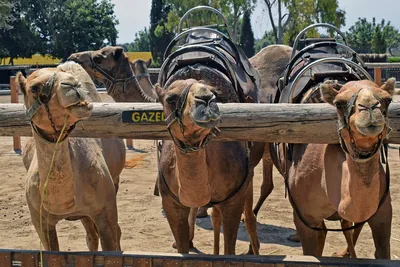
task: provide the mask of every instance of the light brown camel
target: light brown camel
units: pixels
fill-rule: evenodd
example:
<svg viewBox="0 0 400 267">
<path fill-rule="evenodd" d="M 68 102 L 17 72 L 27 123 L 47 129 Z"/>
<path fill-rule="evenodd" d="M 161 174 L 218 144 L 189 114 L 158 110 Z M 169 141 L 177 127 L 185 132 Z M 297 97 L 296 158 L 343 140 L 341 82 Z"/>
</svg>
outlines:
<svg viewBox="0 0 400 267">
<path fill-rule="evenodd" d="M 68 63 L 55 68 L 48 68 L 35 71 L 26 80 L 20 72 L 16 78 L 17 84 L 24 95 L 24 101 L 32 127 L 33 138 L 26 142 L 23 151 L 23 162 L 28 172 L 27 176 L 26 195 L 32 222 L 46 250 L 59 250 L 56 228 L 56 223 L 63 219 L 81 221 L 87 233 L 86 241 L 89 249 L 93 251 L 98 250 L 98 239 L 100 238 L 103 250 L 120 250 L 120 229 L 118 225 L 116 198 L 119 176 L 124 166 L 125 160 L 125 150 L 122 140 L 111 139 L 71 138 L 67 137 L 76 123 L 89 117 L 92 111 L 92 105 L 85 99 L 85 95 L 96 98 L 96 90 L 86 73 L 78 64 Z M 86 79 L 76 79 L 80 77 L 87 75 Z M 58 137 L 62 141 L 56 145 Z M 64 126 L 65 132 L 60 136 Z"/>
<path fill-rule="evenodd" d="M 115 102 L 156 102 L 156 96 L 153 90 L 149 78 L 145 72 L 139 72 L 148 70 L 142 63 L 145 61 L 138 61 L 132 64 L 135 69 L 139 73 L 134 73 L 129 59 L 124 53 L 122 47 L 114 46 L 107 46 L 99 50 L 93 51 L 88 51 L 71 54 L 68 58 L 69 61 L 73 61 L 79 63 L 94 80 L 94 78 L 105 84 L 107 88 L 107 94 L 111 96 Z M 142 89 L 141 84 L 146 86 Z M 138 79 L 134 76 L 138 74 Z"/>
<path fill-rule="evenodd" d="M 300 238 L 304 255 L 321 256 L 323 251 L 327 231 L 324 223 L 324 219 L 342 220 L 342 228 L 352 224 L 367 221 L 371 228 L 376 250 L 374 257 L 390 259 L 390 240 L 392 213 L 391 200 L 388 190 L 388 178 L 381 163 L 379 150 L 388 132 L 387 117 L 387 111 L 393 95 L 395 84 L 395 79 L 390 79 L 380 88 L 372 82 L 364 80 L 348 82 L 337 92 L 339 85 L 331 81 L 327 81 L 320 86 L 323 100 L 337 107 L 339 123 L 339 135 L 342 141 L 342 148 L 338 145 L 314 144 L 303 145 L 297 144 L 293 145 L 292 162 L 289 171 L 288 181 L 290 198 L 294 211 L 294 222 Z M 352 235 L 349 231 L 345 236 L 349 245 L 351 257 L 356 257 Z M 309 226 L 326 229 L 319 231 L 309 228 Z"/>
<path fill-rule="evenodd" d="M 176 242 L 176 246 L 179 253 L 189 253 L 189 242 L 193 237 L 189 229 L 189 213 L 194 226 L 194 212 L 196 208 L 212 203 L 215 211 L 212 222 L 216 234 L 214 242 L 219 244 L 219 230 L 222 222 L 224 233 L 224 254 L 235 254 L 235 247 L 241 215 L 244 209 L 246 228 L 249 233 L 254 254 L 258 254 L 259 244 L 256 231 L 256 219 L 252 211 L 252 175 L 249 167 L 246 142 L 208 142 L 217 125 L 221 115 L 216 104 L 215 89 L 201 81 L 189 79 L 175 81 L 165 90 L 156 85 L 156 91 L 164 108 L 164 112 L 173 141 L 165 141 L 162 147 L 160 162 L 159 187 L 162 198 L 162 204 Z M 214 246 L 214 253 L 219 254 L 219 246 Z"/>
</svg>

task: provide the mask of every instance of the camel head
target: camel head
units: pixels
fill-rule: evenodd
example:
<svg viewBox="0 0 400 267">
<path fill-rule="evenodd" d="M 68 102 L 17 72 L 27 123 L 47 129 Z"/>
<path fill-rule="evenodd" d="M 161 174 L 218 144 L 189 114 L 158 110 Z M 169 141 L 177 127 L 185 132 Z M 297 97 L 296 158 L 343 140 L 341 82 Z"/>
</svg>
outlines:
<svg viewBox="0 0 400 267">
<path fill-rule="evenodd" d="M 160 86 L 156 85 L 156 91 L 160 102 L 162 103 L 166 119 L 167 127 L 175 143 L 182 152 L 194 152 L 206 146 L 212 135 L 216 135 L 220 131 L 216 127 L 221 116 L 216 100 L 213 87 L 205 84 L 201 81 L 197 81 L 192 78 L 187 80 L 179 80 L 172 83 L 169 87 L 168 91 L 161 88 Z"/>
<path fill-rule="evenodd" d="M 141 59 L 138 59 L 131 62 L 131 67 L 137 79 L 139 79 L 138 76 L 140 77 L 140 75 L 147 74 L 149 73 L 148 70 L 152 62 L 152 61 L 151 57 L 148 61 L 145 61 Z"/>
<path fill-rule="evenodd" d="M 123 53 L 123 48 L 116 46 L 107 46 L 99 50 L 93 51 L 86 51 L 72 54 L 68 57 L 67 61 L 73 61 L 81 65 L 88 73 L 91 77 L 106 83 L 110 80 L 117 78 L 114 77 L 116 72 L 126 72 L 125 76 L 132 76 L 132 70 L 130 69 L 130 65 L 128 57 Z"/>
<path fill-rule="evenodd" d="M 387 124 L 388 107 L 391 101 L 395 86 L 395 79 L 391 78 L 385 84 L 380 87 L 368 80 L 356 81 L 349 82 L 342 86 L 333 81 L 327 81 L 321 85 L 320 89 L 324 101 L 332 105 L 336 106 L 339 119 L 339 134 L 341 138 L 342 148 L 349 153 L 352 158 L 359 161 L 367 160 L 373 157 L 379 149 L 390 130 Z M 341 90 L 337 91 L 338 87 Z"/>
<path fill-rule="evenodd" d="M 79 81 L 70 74 L 57 69 L 52 69 L 48 68 L 38 70 L 32 73 L 27 79 L 20 73 L 17 74 L 16 81 L 24 96 L 24 103 L 27 111 L 27 115 L 35 132 L 40 136 L 48 141 L 55 142 L 59 136 L 61 131 L 65 123 L 65 130 L 62 138 L 65 139 L 73 129 L 76 123 L 80 120 L 87 119 L 92 113 L 93 106 L 85 100 L 85 93 Z"/>
</svg>

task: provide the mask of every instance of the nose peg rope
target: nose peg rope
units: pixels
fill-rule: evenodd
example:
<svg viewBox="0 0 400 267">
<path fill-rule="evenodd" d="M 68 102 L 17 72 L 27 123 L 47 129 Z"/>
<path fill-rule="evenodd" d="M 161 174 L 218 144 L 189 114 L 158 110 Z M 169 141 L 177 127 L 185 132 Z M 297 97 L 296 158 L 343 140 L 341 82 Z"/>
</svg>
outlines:
<svg viewBox="0 0 400 267">
<path fill-rule="evenodd" d="M 41 203 L 39 212 L 40 228 L 40 236 L 41 234 L 40 243 L 40 260 L 41 266 L 45 266 L 43 264 L 43 260 L 42 239 L 44 239 L 43 232 L 43 223 L 42 219 L 43 209 L 43 202 L 44 194 L 46 194 L 46 197 L 48 205 L 50 206 L 50 204 L 48 192 L 48 183 L 51 172 L 54 165 L 55 158 L 57 147 L 60 142 L 67 125 L 68 114 L 66 114 L 64 118 L 64 124 L 59 136 L 58 137 L 54 147 L 53 154 L 51 160 L 49 171 L 44 182 L 41 194 Z M 49 218 L 49 212 L 47 212 L 47 218 L 46 222 L 47 226 L 47 241 L 50 246 L 50 240 L 48 228 Z"/>
</svg>

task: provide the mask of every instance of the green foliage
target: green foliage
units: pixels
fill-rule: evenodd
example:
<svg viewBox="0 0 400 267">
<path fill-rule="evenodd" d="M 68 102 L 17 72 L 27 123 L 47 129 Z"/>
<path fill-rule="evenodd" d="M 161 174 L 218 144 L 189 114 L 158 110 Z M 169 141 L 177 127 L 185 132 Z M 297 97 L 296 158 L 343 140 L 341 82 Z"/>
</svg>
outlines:
<svg viewBox="0 0 400 267">
<path fill-rule="evenodd" d="M 345 12 L 338 7 L 338 0 L 278 0 L 274 1 L 268 0 L 264 0 L 268 10 L 271 24 L 273 29 L 274 38 L 276 43 L 283 43 L 291 45 L 299 32 L 306 27 L 314 23 L 320 22 L 332 24 L 339 28 L 345 24 Z M 319 35 L 318 31 L 312 30 L 308 32 L 308 37 L 315 37 Z M 279 14 L 276 20 L 276 13 Z"/>
<path fill-rule="evenodd" d="M 10 23 L 13 18 L 11 15 L 12 7 L 13 5 L 11 0 L 0 0 L 0 29 L 10 29 L 11 27 Z"/>
<path fill-rule="evenodd" d="M 269 45 L 276 44 L 274 32 L 272 30 L 270 31 L 265 32 L 264 36 L 260 39 L 256 40 L 255 45 L 255 53 L 257 53 L 265 47 Z"/>
<path fill-rule="evenodd" d="M 349 44 L 356 52 L 363 53 L 386 53 L 387 48 L 399 42 L 400 38 L 400 34 L 398 30 L 393 27 L 390 22 L 386 23 L 383 19 L 380 24 L 376 24 L 375 18 L 370 22 L 365 18 L 359 18 L 354 25 L 350 27 L 348 32 L 346 34 Z"/>
<path fill-rule="evenodd" d="M 170 6 L 166 4 L 164 0 L 152 0 L 152 4 L 150 14 L 150 20 L 149 41 L 153 59 L 153 65 L 158 67 L 161 63 L 163 58 L 163 54 L 167 46 L 172 39 L 174 35 L 169 31 L 165 25 L 168 23 L 168 14 L 170 10 Z"/>
<path fill-rule="evenodd" d="M 242 48 L 245 53 L 249 58 L 253 56 L 255 51 L 254 50 L 254 34 L 252 29 L 251 24 L 250 18 L 251 14 L 249 10 L 246 10 L 243 17 L 243 22 L 241 30 L 240 40 L 240 44 Z"/>
<path fill-rule="evenodd" d="M 395 63 L 400 62 L 400 57 L 389 57 L 388 60 L 389 63 Z"/>
<path fill-rule="evenodd" d="M 30 24 L 24 17 L 24 10 L 23 12 L 24 2 L 22 1 L 14 0 L 12 3 L 12 7 L 10 11 L 10 15 L 7 21 L 7 26 L 2 28 L 0 31 L 0 57 L 10 57 L 10 63 L 13 64 L 13 59 L 17 57 L 28 57 L 35 53 L 40 45 L 40 40 L 38 34 Z"/>
<path fill-rule="evenodd" d="M 145 26 L 144 30 L 141 30 L 137 33 L 135 33 L 135 39 L 133 43 L 132 42 L 132 47 L 130 52 L 146 52 L 151 50 L 150 43 L 149 33 L 146 27 Z"/>
</svg>

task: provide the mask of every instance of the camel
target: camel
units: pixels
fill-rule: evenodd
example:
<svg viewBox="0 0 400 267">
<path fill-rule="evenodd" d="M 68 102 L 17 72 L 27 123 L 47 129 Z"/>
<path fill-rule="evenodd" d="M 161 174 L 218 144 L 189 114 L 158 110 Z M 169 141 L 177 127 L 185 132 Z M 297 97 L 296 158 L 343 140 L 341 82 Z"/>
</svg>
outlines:
<svg viewBox="0 0 400 267">
<path fill-rule="evenodd" d="M 249 162 L 246 142 L 216 142 L 210 141 L 211 135 L 217 131 L 216 127 L 221 116 L 217 104 L 216 106 L 215 88 L 202 81 L 191 79 L 176 80 L 165 89 L 156 84 L 156 92 L 163 107 L 168 129 L 173 139 L 164 142 L 161 150 L 158 187 L 162 198 L 162 205 L 174 237 L 178 253 L 188 253 L 190 241 L 193 237 L 193 226 L 189 230 L 190 224 L 194 226 L 195 212 L 198 208 L 212 203 L 213 209 L 212 220 L 215 238 L 214 243 L 214 254 L 219 254 L 219 231 L 221 224 L 224 230 L 224 254 L 234 254 L 238 228 L 243 210 L 245 214 L 246 229 L 249 233 L 254 254 L 258 254 L 259 244 L 256 231 L 256 219 L 252 210 L 252 175 Z"/>
<path fill-rule="evenodd" d="M 385 172 L 380 160 L 380 155 L 379 151 L 389 131 L 387 123 L 387 111 L 394 92 L 395 81 L 393 77 L 379 88 L 375 83 L 365 80 L 349 82 L 342 86 L 332 81 L 327 81 L 320 85 L 320 89 L 323 100 L 337 108 L 339 127 L 338 131 L 341 145 L 329 144 L 293 144 L 292 163 L 289 170 L 287 183 L 290 201 L 294 210 L 294 221 L 302 246 L 304 255 L 322 256 L 327 231 L 323 219 L 340 220 L 343 228 L 347 227 L 355 223 L 361 224 L 352 236 L 350 231 L 344 232 L 349 248 L 350 256 L 356 258 L 354 247 L 355 242 L 361 230 L 362 225 L 365 221 L 370 225 L 376 249 L 374 257 L 382 259 L 390 259 L 390 241 L 392 210 L 390 194 L 388 190 L 389 174 Z"/>
<path fill-rule="evenodd" d="M 125 159 L 125 148 L 121 139 L 68 138 L 78 121 L 87 119 L 91 115 L 92 105 L 87 98 L 92 98 L 94 103 L 100 99 L 90 78 L 78 64 L 72 62 L 68 62 L 56 68 L 46 68 L 35 71 L 26 79 L 21 73 L 17 73 L 16 82 L 24 96 L 24 103 L 27 109 L 27 114 L 31 122 L 33 137 L 26 142 L 23 151 L 23 163 L 27 170 L 26 195 L 32 222 L 46 250 L 59 251 L 59 246 L 56 230 L 56 225 L 61 219 L 72 220 L 81 220 L 87 234 L 86 240 L 89 250 L 97 251 L 100 237 L 102 250 L 121 250 L 120 241 L 121 232 L 118 223 L 116 200 L 116 193 L 118 189 L 119 176 L 124 167 Z"/>
<path fill-rule="evenodd" d="M 85 69 L 92 79 L 97 79 L 106 85 L 107 89 L 107 94 L 111 96 L 115 102 L 156 102 L 157 99 L 148 76 L 147 67 L 142 63 L 146 63 L 143 61 L 137 61 L 131 64 L 128 58 L 124 53 L 122 47 L 114 46 L 107 46 L 99 50 L 93 51 L 86 51 L 72 54 L 68 57 L 68 61 L 73 61 L 80 64 Z M 132 70 L 132 65 L 138 73 L 137 73 Z M 143 87 L 140 85 L 146 85 Z"/>
</svg>

